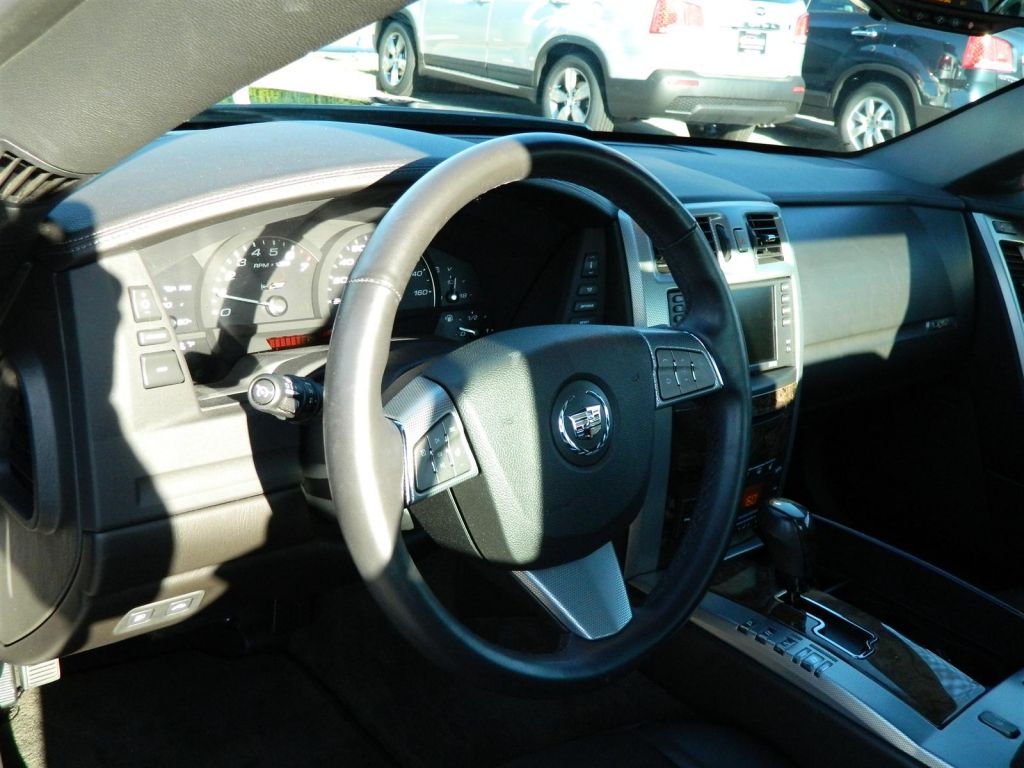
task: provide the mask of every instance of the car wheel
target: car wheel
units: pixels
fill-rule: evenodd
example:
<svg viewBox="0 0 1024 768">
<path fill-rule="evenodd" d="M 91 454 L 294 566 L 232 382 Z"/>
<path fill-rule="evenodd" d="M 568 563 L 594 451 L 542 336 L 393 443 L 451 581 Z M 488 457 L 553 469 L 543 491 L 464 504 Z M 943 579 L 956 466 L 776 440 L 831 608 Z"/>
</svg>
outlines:
<svg viewBox="0 0 1024 768">
<path fill-rule="evenodd" d="M 749 140 L 753 133 L 755 126 L 748 126 L 729 124 L 688 124 L 687 128 L 691 137 L 702 138 L 710 138 L 729 141 L 744 142 Z"/>
<path fill-rule="evenodd" d="M 580 56 L 570 55 L 560 59 L 552 66 L 544 80 L 539 99 L 543 115 L 550 118 L 585 124 L 598 131 L 612 131 L 614 126 L 605 106 L 603 94 L 603 85 L 594 65 Z"/>
<path fill-rule="evenodd" d="M 414 87 L 416 64 L 416 53 L 411 34 L 407 27 L 399 23 L 390 23 L 378 41 L 378 60 L 377 85 L 382 92 L 397 96 L 408 96 L 412 94 Z"/>
<path fill-rule="evenodd" d="M 857 150 L 866 149 L 889 140 L 910 130 L 912 126 L 903 99 L 890 87 L 880 83 L 869 83 L 855 90 L 843 103 L 838 122 L 842 141 L 848 150 Z"/>
</svg>

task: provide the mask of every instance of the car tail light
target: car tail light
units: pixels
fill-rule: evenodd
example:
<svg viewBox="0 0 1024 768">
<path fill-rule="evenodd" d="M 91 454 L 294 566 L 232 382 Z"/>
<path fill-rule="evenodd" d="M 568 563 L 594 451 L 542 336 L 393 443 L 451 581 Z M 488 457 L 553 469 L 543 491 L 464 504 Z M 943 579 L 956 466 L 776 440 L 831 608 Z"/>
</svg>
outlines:
<svg viewBox="0 0 1024 768">
<path fill-rule="evenodd" d="M 983 70 L 999 72 L 1014 72 L 1015 68 L 1013 49 L 1012 45 L 1005 39 L 988 35 L 969 37 L 963 55 L 963 68 L 971 70 Z"/>
<path fill-rule="evenodd" d="M 673 27 L 679 24 L 690 27 L 702 27 L 704 22 L 701 5 L 683 0 L 656 0 L 649 30 L 652 34 L 662 34 L 668 32 Z"/>
<path fill-rule="evenodd" d="M 809 14 L 803 13 L 798 19 L 794 28 L 794 38 L 797 43 L 806 44 L 808 38 L 809 28 Z"/>
</svg>

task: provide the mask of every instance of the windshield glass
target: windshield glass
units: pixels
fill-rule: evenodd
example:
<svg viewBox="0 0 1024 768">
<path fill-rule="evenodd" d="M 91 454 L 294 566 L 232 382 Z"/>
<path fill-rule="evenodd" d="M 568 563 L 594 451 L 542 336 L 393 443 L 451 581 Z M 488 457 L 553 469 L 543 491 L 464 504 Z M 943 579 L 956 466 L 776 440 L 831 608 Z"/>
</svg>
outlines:
<svg viewBox="0 0 1024 768">
<path fill-rule="evenodd" d="M 751 142 L 838 152 L 866 149 L 914 129 L 1021 79 L 1024 29 L 974 37 L 872 19 L 855 0 L 519 0 L 419 0 L 393 15 L 322 48 L 236 92 L 225 103 L 385 105 L 417 110 L 471 111 L 569 121 L 597 130 Z"/>
</svg>

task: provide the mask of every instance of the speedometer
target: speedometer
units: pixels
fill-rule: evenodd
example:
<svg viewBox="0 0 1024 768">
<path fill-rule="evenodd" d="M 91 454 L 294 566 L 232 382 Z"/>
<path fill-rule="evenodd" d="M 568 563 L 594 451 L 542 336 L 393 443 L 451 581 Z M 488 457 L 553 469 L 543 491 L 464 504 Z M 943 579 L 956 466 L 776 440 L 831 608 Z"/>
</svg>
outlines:
<svg viewBox="0 0 1024 768">
<path fill-rule="evenodd" d="M 228 243 L 209 264 L 204 285 L 202 306 L 207 326 L 233 327 L 311 319 L 315 316 L 310 288 L 319 261 L 311 250 L 298 242 L 282 237 L 261 236 Z"/>
<path fill-rule="evenodd" d="M 326 318 L 332 317 L 336 306 L 340 303 L 343 291 L 357 260 L 365 249 L 374 229 L 373 225 L 365 225 L 349 230 L 329 251 L 321 274 L 319 292 L 320 300 L 323 304 L 322 315 Z M 410 276 L 410 280 L 399 306 L 400 311 L 433 308 L 436 304 L 436 293 L 433 274 L 425 259 L 421 256 Z"/>
</svg>

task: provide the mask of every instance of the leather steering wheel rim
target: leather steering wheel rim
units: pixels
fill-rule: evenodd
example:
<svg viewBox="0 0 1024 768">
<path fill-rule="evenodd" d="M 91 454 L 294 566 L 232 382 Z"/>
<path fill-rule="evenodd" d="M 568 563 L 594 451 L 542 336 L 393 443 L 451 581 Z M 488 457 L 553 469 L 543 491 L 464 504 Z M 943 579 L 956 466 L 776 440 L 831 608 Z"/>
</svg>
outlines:
<svg viewBox="0 0 1024 768">
<path fill-rule="evenodd" d="M 438 164 L 409 188 L 383 218 L 352 273 L 336 317 L 326 370 L 324 428 L 328 477 L 342 532 L 354 563 L 378 603 L 403 635 L 437 662 L 475 680 L 500 687 L 561 687 L 605 678 L 631 666 L 674 633 L 696 608 L 731 537 L 749 449 L 751 409 L 747 359 L 738 318 L 718 263 L 692 217 L 660 182 L 624 155 L 589 140 L 554 134 L 526 134 L 485 141 Z M 664 256 L 689 308 L 686 328 L 710 350 L 721 374 L 722 387 L 703 400 L 709 429 L 703 478 L 688 532 L 653 590 L 622 631 L 600 640 L 570 639 L 556 654 L 527 655 L 491 644 L 468 630 L 441 605 L 424 581 L 405 546 L 399 527 L 404 506 L 402 432 L 384 416 L 381 389 L 397 308 L 416 262 L 448 220 L 474 199 L 498 187 L 532 177 L 577 184 L 603 196 L 630 215 L 648 234 L 656 251 Z"/>
</svg>

